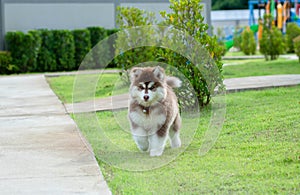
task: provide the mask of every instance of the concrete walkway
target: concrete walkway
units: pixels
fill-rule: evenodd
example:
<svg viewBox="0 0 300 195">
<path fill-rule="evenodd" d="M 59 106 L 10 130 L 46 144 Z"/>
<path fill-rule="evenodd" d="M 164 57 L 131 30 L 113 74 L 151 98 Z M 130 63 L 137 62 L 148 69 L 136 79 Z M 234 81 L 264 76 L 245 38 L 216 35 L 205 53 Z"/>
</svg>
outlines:
<svg viewBox="0 0 300 195">
<path fill-rule="evenodd" d="M 240 60 L 255 59 L 264 59 L 264 56 L 262 55 L 245 55 L 243 56 L 225 56 L 221 58 L 224 60 Z M 280 55 L 279 58 L 283 58 L 291 60 L 297 60 L 298 58 L 299 57 L 295 54 L 282 54 L 284 55 Z"/>
<path fill-rule="evenodd" d="M 98 194 L 111 194 L 103 178 L 91 148 L 81 134 L 75 123 L 66 112 L 64 107 L 56 96 L 49 87 L 43 75 L 27 75 L 23 76 L 10 76 L 0 77 L 0 185 L 0 194 Z"/>
<path fill-rule="evenodd" d="M 296 74 L 292 75 L 283 75 L 261 76 L 249 77 L 239 78 L 225 79 L 224 82 L 226 89 L 227 93 L 240 91 L 247 90 L 261 89 L 277 87 L 292 86 L 300 84 L 300 74 Z M 72 113 L 77 113 L 88 112 L 108 110 L 126 108 L 128 107 L 128 102 L 129 94 L 124 94 L 122 95 L 114 96 L 112 97 L 104 98 L 83 102 L 72 104 L 67 104 L 65 105 L 67 112 Z"/>
</svg>

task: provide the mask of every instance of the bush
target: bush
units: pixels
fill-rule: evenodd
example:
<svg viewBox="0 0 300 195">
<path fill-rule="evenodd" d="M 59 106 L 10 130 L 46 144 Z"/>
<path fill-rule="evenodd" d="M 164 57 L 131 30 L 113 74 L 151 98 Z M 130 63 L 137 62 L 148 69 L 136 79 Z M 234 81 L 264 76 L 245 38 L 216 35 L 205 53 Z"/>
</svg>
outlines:
<svg viewBox="0 0 300 195">
<path fill-rule="evenodd" d="M 28 32 L 25 37 L 25 42 L 29 42 L 28 43 L 25 47 L 27 51 L 26 50 L 26 54 L 28 57 L 28 61 L 27 63 L 29 72 L 37 72 L 37 64 L 38 66 L 37 59 L 38 55 L 40 51 L 41 43 L 40 31 L 33 30 Z"/>
<path fill-rule="evenodd" d="M 0 74 L 10 74 L 15 72 L 18 71 L 18 67 L 14 65 L 12 65 L 12 61 L 11 54 L 8 52 L 4 51 L 0 51 Z"/>
<path fill-rule="evenodd" d="M 241 49 L 242 38 L 241 34 L 236 30 L 238 29 L 236 29 L 233 36 L 233 45 L 239 52 Z"/>
<path fill-rule="evenodd" d="M 11 52 L 12 62 L 14 64 L 18 67 L 18 72 L 22 72 L 21 73 L 37 71 L 37 59 L 41 43 L 40 33 L 37 31 L 29 31 L 28 33 L 18 32 L 9 32 L 7 33 L 5 38 L 8 49 Z"/>
<path fill-rule="evenodd" d="M 75 70 L 76 67 L 74 58 L 75 54 L 75 46 L 74 39 L 72 33 L 68 30 L 53 30 L 53 41 L 54 39 L 53 46 L 53 50 L 55 54 L 56 58 L 56 65 L 57 63 L 56 71 L 60 71 Z"/>
<path fill-rule="evenodd" d="M 109 36 L 113 34 L 118 32 L 120 30 L 118 29 L 107 29 L 106 32 L 107 36 Z"/>
<path fill-rule="evenodd" d="M 293 39 L 294 39 L 298 36 L 300 35 L 300 28 L 297 23 L 288 23 L 287 26 L 286 34 L 287 36 L 287 43 L 288 51 L 289 53 L 293 53 L 295 50 L 294 51 L 294 46 Z"/>
<path fill-rule="evenodd" d="M 282 54 L 286 51 L 286 47 L 284 38 L 281 32 L 276 27 L 272 25 L 273 18 L 269 15 L 265 15 L 264 18 L 263 33 L 262 38 L 260 41 L 260 52 L 264 55 L 266 60 L 274 60 L 278 58 L 280 54 Z"/>
<path fill-rule="evenodd" d="M 35 31 L 29 31 L 27 34 L 19 31 L 15 32 L 8 32 L 5 37 L 8 50 L 11 54 L 12 62 L 15 66 L 11 66 L 10 70 L 15 71 L 14 73 L 36 72 L 55 71 L 61 71 L 76 70 L 79 66 L 83 59 L 90 50 L 91 46 L 95 46 L 98 42 L 107 37 L 107 34 L 112 34 L 118 31 L 118 29 L 111 29 L 107 30 L 101 27 L 90 27 L 86 29 L 80 29 L 72 31 L 66 30 L 51 30 L 43 29 Z M 104 51 L 94 49 L 91 62 L 84 64 L 89 68 L 101 67 L 102 63 L 101 60 L 101 56 L 107 55 L 110 51 L 113 55 L 114 51 L 113 44 L 107 46 Z M 114 66 L 113 61 L 109 66 Z"/>
<path fill-rule="evenodd" d="M 241 36 L 242 41 L 241 44 L 241 49 L 245 55 L 254 55 L 256 50 L 256 43 L 253 31 L 252 32 L 248 26 L 243 32 Z"/>
<path fill-rule="evenodd" d="M 206 73 L 213 73 L 214 66 L 211 63 L 207 64 L 205 68 L 197 64 L 193 64 L 185 57 L 167 48 L 153 47 L 144 47 L 140 48 L 135 48 L 126 52 L 116 51 L 121 54 L 117 59 L 118 66 L 126 71 L 132 66 L 144 61 L 161 61 L 170 64 L 179 70 L 190 82 L 195 91 L 200 106 L 208 105 L 211 99 L 211 94 L 216 86 L 222 83 L 222 79 L 218 77 L 220 75 L 209 75 L 211 82 L 209 87 L 203 75 L 205 70 Z M 160 12 L 164 20 L 162 24 L 175 26 L 177 29 L 181 29 L 188 33 L 208 51 L 208 55 L 202 58 L 208 58 L 213 57 L 218 67 L 218 72 L 222 72 L 222 64 L 221 60 L 223 49 L 218 43 L 216 37 L 210 37 L 207 33 L 208 25 L 203 23 L 204 19 L 201 13 L 203 5 L 200 4 L 200 0 L 170 0 L 171 5 L 170 6 L 171 11 L 168 15 L 166 12 Z M 155 21 L 154 14 L 152 13 L 143 11 L 136 8 L 126 8 L 122 7 L 117 9 L 119 12 L 117 20 L 121 28 L 126 28 L 135 26 L 152 25 Z M 190 90 L 187 86 L 183 86 L 177 93 L 181 101 L 180 103 L 181 107 L 185 109 L 194 107 L 195 105 L 189 97 Z M 124 41 L 125 37 L 119 36 L 116 43 L 118 49 L 126 48 L 131 41 Z M 172 37 L 177 40 L 187 39 L 184 35 L 183 37 Z M 190 40 L 182 40 L 187 42 L 188 44 Z M 133 35 L 133 37 L 140 37 L 137 35 Z M 147 34 L 151 37 L 151 32 Z M 143 41 L 145 39 L 139 39 L 139 41 Z M 199 53 L 199 55 L 204 55 L 206 54 Z M 149 36 L 148 40 L 152 38 Z M 166 39 L 170 39 L 167 36 Z M 148 33 L 143 33 L 144 35 Z"/>
<path fill-rule="evenodd" d="M 75 58 L 76 68 L 77 70 L 80 65 L 85 56 L 87 55 L 91 48 L 91 40 L 90 31 L 86 29 L 81 29 L 83 30 L 74 30 L 73 33 L 75 44 Z"/>
<path fill-rule="evenodd" d="M 56 71 L 57 67 L 56 60 L 56 55 L 54 51 L 54 44 L 56 40 L 54 40 L 53 33 L 53 31 L 45 30 L 47 29 L 42 29 L 41 31 L 40 29 L 41 43 L 41 47 L 38 56 L 37 61 L 38 65 L 37 67 L 37 71 L 41 72 L 50 71 Z"/>
<path fill-rule="evenodd" d="M 110 43 L 109 50 L 110 54 L 115 54 L 115 49 L 114 44 L 115 46 L 115 40 L 111 40 L 114 42 Z M 107 36 L 111 36 L 113 34 L 117 33 L 119 30 L 120 29 L 107 29 Z M 112 63 L 111 61 L 107 67 L 112 68 L 117 68 L 117 64 L 115 60 L 113 58 Z"/>
<path fill-rule="evenodd" d="M 89 30 L 90 34 L 91 46 L 93 47 L 102 40 L 107 37 L 107 30 L 102 27 L 88 27 L 87 29 Z"/>
<path fill-rule="evenodd" d="M 125 33 L 121 33 L 123 34 L 119 34 L 115 44 L 117 49 L 119 50 L 115 51 L 122 54 L 118 56 L 113 60 L 117 65 L 117 67 L 122 69 L 126 79 L 125 82 L 129 82 L 128 71 L 131 67 L 137 64 L 147 61 L 155 61 L 156 57 L 154 53 L 155 48 L 151 47 L 145 47 L 135 48 L 125 52 L 123 48 L 129 48 L 132 43 L 128 40 L 124 41 L 129 36 Z M 152 25 L 155 20 L 155 16 L 153 12 L 147 12 L 134 7 L 118 7 L 117 23 L 121 29 L 124 29 L 132 27 L 139 26 Z M 130 35 L 134 38 L 138 37 L 138 35 Z M 139 40 L 143 41 L 144 39 Z M 147 33 L 142 33 L 145 34 Z"/>
<path fill-rule="evenodd" d="M 162 17 L 165 19 L 166 24 L 174 26 L 187 32 L 207 50 L 210 56 L 203 56 L 203 58 L 208 58 L 212 57 L 214 59 L 218 69 L 218 72 L 222 72 L 222 57 L 223 47 L 219 45 L 215 36 L 211 37 L 207 34 L 208 25 L 204 23 L 204 17 L 200 14 L 202 13 L 203 5 L 200 4 L 200 0 L 170 0 L 170 7 L 171 11 L 168 15 L 166 12 L 161 12 Z M 200 106 L 208 105 L 211 99 L 211 94 L 217 85 L 222 84 L 222 78 L 217 77 L 220 75 L 214 75 L 215 72 L 213 71 L 214 67 L 211 63 L 207 63 L 205 67 L 199 67 L 199 65 L 190 63 L 187 59 L 179 55 L 174 55 L 174 53 L 169 53 L 164 57 L 166 60 L 166 62 L 173 65 L 170 61 L 176 61 L 175 66 L 179 71 L 183 73 L 186 78 L 188 78 L 194 89 Z M 189 92 L 187 87 L 181 88 L 188 91 L 181 91 L 181 99 L 186 100 L 183 106 L 186 107 L 194 107 L 189 103 L 188 94 Z M 209 78 L 204 78 L 204 73 L 209 74 Z M 210 79 L 210 85 L 208 85 L 206 79 Z M 200 56 L 205 54 L 199 53 Z"/>
<path fill-rule="evenodd" d="M 293 40 L 294 46 L 295 51 L 298 57 L 300 63 L 300 35 Z"/>
<path fill-rule="evenodd" d="M 105 65 L 103 61 L 103 58 L 108 55 L 109 55 L 109 46 L 107 45 L 108 46 L 101 45 L 101 47 L 95 47 L 97 44 L 105 38 L 107 37 L 107 30 L 101 27 L 89 27 L 87 28 L 90 32 L 91 46 L 93 48 L 92 53 L 93 63 L 87 68 L 103 68 Z"/>
</svg>

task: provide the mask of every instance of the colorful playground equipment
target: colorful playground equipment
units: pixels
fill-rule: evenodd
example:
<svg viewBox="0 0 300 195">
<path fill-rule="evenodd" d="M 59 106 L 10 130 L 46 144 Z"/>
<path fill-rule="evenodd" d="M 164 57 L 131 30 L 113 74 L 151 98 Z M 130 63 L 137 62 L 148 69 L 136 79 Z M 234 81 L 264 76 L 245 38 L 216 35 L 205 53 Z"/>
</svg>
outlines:
<svg viewBox="0 0 300 195">
<path fill-rule="evenodd" d="M 261 11 L 262 9 L 266 14 L 270 14 L 274 17 L 275 23 L 274 21 L 274 25 L 284 33 L 286 32 L 286 27 L 288 22 L 294 22 L 298 24 L 300 27 L 299 11 L 300 13 L 300 4 L 298 4 L 298 0 L 249 0 L 248 2 L 250 14 L 249 19 L 249 25 L 251 30 L 255 33 L 257 33 L 257 36 L 258 40 L 261 39 L 263 30 L 262 23 L 263 25 L 263 17 Z M 225 45 L 227 50 L 231 48 L 234 44 L 233 39 L 229 39 L 227 38 L 226 42 L 225 40 Z M 258 9 L 258 24 L 256 24 L 256 20 L 254 14 L 254 8 L 257 7 Z M 294 3 L 295 13 L 291 11 Z M 239 29 L 238 33 L 242 33 L 243 29 Z"/>
<path fill-rule="evenodd" d="M 300 20 L 298 20 L 300 4 L 298 4 L 298 0 L 249 0 L 248 3 L 250 12 L 249 21 L 249 26 L 250 26 L 256 23 L 255 17 L 254 14 L 254 7 L 257 6 L 259 11 L 259 16 L 258 20 L 262 19 L 261 10 L 264 9 L 266 14 L 270 14 L 274 17 L 275 21 L 275 25 L 285 33 L 286 24 L 289 22 L 297 22 L 300 26 Z M 293 3 L 296 11 L 296 13 L 292 12 L 291 11 L 292 6 L 293 8 Z"/>
</svg>

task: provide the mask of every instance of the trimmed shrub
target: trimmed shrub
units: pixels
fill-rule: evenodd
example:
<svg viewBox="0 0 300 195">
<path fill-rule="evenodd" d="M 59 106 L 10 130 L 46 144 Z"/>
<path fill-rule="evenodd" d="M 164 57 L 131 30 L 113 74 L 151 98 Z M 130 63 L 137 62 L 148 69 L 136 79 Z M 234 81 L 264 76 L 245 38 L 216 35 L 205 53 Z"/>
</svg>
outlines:
<svg viewBox="0 0 300 195">
<path fill-rule="evenodd" d="M 254 55 L 256 51 L 256 43 L 253 31 L 252 32 L 248 26 L 243 32 L 241 36 L 242 41 L 240 47 L 241 45 L 241 49 L 245 55 Z"/>
<path fill-rule="evenodd" d="M 114 56 L 115 52 L 115 46 L 114 48 L 115 44 L 115 40 L 111 40 L 114 42 L 110 43 L 109 50 L 110 54 L 113 54 Z M 118 32 L 120 30 L 118 29 L 107 29 L 107 36 L 111 36 L 113 34 Z M 113 58 L 112 62 L 109 63 L 107 67 L 110 68 L 117 68 L 117 64 Z"/>
<path fill-rule="evenodd" d="M 37 58 L 41 44 L 40 32 L 36 31 L 29 31 L 28 33 L 18 32 L 8 32 L 5 37 L 7 46 L 9 51 L 11 52 L 12 62 L 14 64 L 18 67 L 18 72 L 24 73 L 27 72 L 32 72 L 37 71 Z"/>
<path fill-rule="evenodd" d="M 240 51 L 241 49 L 242 38 L 241 34 L 238 34 L 240 33 L 236 30 L 238 29 L 236 29 L 233 36 L 233 46 Z"/>
<path fill-rule="evenodd" d="M 0 74 L 10 74 L 18 71 L 18 67 L 14 65 L 12 65 L 12 58 L 10 52 L 2 51 L 0 51 Z"/>
<path fill-rule="evenodd" d="M 113 34 L 118 32 L 120 30 L 118 29 L 107 29 L 106 32 L 107 36 L 109 36 Z"/>
<path fill-rule="evenodd" d="M 56 60 L 56 55 L 54 52 L 54 47 L 55 39 L 54 41 L 53 31 L 45 30 L 47 29 L 41 29 L 43 30 L 38 30 L 40 31 L 41 41 L 41 47 L 38 56 L 37 61 L 38 65 L 37 67 L 37 71 L 41 72 L 50 71 L 56 71 L 57 67 Z"/>
<path fill-rule="evenodd" d="M 91 40 L 91 46 L 93 49 L 92 54 L 93 62 L 89 68 L 101 68 L 105 66 L 103 59 L 106 55 L 109 55 L 109 46 L 107 45 L 108 46 L 101 45 L 101 47 L 95 47 L 100 41 L 107 37 L 107 30 L 101 27 L 89 27 L 87 28 L 90 32 Z"/>
<path fill-rule="evenodd" d="M 23 56 L 23 51 L 24 49 L 22 44 L 23 44 L 24 39 L 25 35 L 23 32 L 18 31 L 16 32 L 8 32 L 5 37 L 5 39 L 8 51 L 10 51 L 12 59 L 12 62 L 15 63 L 18 68 L 25 64 L 26 62 L 26 56 Z M 19 70 L 16 72 L 21 72 L 21 70 Z"/>
<path fill-rule="evenodd" d="M 297 23 L 288 23 L 287 26 L 286 34 L 287 36 L 287 43 L 288 51 L 289 53 L 293 53 L 295 51 L 294 49 L 294 45 L 293 40 L 300 35 L 300 28 Z"/>
<path fill-rule="evenodd" d="M 37 65 L 38 65 L 37 61 L 38 55 L 40 51 L 41 45 L 41 41 L 40 32 L 35 30 L 31 31 L 29 31 L 25 37 L 25 41 L 28 40 L 28 47 L 24 47 L 27 48 L 27 53 L 26 51 L 29 61 L 28 59 L 29 72 L 37 72 Z"/>
<path fill-rule="evenodd" d="M 76 67 L 74 68 L 78 69 L 82 61 L 91 49 L 91 38 L 90 31 L 86 29 L 79 29 L 77 30 L 73 30 L 73 34 L 75 43 L 75 59 Z"/>
<path fill-rule="evenodd" d="M 107 30 L 105 28 L 101 27 L 90 27 L 86 28 L 90 31 L 90 35 L 91 45 L 93 47 L 102 40 L 107 37 Z"/>
<path fill-rule="evenodd" d="M 266 60 L 276 60 L 279 56 L 281 54 L 285 53 L 286 49 L 285 39 L 284 38 L 281 32 L 276 27 L 272 25 L 273 18 L 269 15 L 265 15 L 264 18 L 263 33 L 262 37 L 260 41 L 260 52 L 264 55 Z"/>
<path fill-rule="evenodd" d="M 293 40 L 295 52 L 298 57 L 300 63 L 300 35 Z"/>
<path fill-rule="evenodd" d="M 53 41 L 54 39 L 53 46 L 53 50 L 56 55 L 56 65 L 57 63 L 56 71 L 60 71 L 75 70 L 76 66 L 74 57 L 75 55 L 75 45 L 73 35 L 71 31 L 67 30 L 53 30 Z"/>
</svg>

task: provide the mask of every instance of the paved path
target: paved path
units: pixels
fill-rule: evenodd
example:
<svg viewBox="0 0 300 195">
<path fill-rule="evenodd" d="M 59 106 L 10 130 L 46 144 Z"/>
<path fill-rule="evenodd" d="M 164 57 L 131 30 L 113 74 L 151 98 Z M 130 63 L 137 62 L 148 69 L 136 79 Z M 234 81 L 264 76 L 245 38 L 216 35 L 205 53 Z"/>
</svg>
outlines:
<svg viewBox="0 0 300 195">
<path fill-rule="evenodd" d="M 221 58 L 224 60 L 239 60 L 254 59 L 264 59 L 264 56 L 262 55 L 250 55 L 246 56 L 246 55 L 244 56 L 225 56 Z M 281 55 L 278 57 L 287 59 L 292 60 L 297 60 L 298 58 L 299 57 L 295 54 L 283 54 L 285 55 Z"/>
<path fill-rule="evenodd" d="M 276 87 L 290 86 L 299 85 L 300 83 L 300 74 L 293 75 L 284 75 L 262 76 L 249 77 L 239 78 L 225 79 L 224 82 L 227 92 L 234 92 L 246 90 L 261 89 Z M 92 112 L 95 111 L 108 110 L 126 108 L 128 107 L 128 99 L 129 95 L 127 94 L 126 94 L 105 98 L 98 99 L 90 101 L 83 102 L 72 104 L 67 104 L 65 105 L 67 112 L 72 113 Z"/>
<path fill-rule="evenodd" d="M 234 92 L 246 90 L 262 89 L 276 87 L 282 87 L 298 85 L 300 84 L 300 74 L 292 74 L 290 75 L 280 75 L 260 76 L 247 77 L 241 78 L 237 78 L 225 79 L 224 82 L 227 92 Z"/>
<path fill-rule="evenodd" d="M 45 73 L 45 76 L 50 77 L 67 76 L 77 75 L 79 71 L 81 75 L 86 74 L 99 74 L 103 73 L 110 74 L 115 74 L 121 72 L 120 70 L 116 69 L 96 69 L 94 70 L 83 70 L 75 71 L 59 72 L 55 72 Z"/>
<path fill-rule="evenodd" d="M 104 194 L 111 194 L 104 180 L 90 147 L 82 136 L 75 123 L 66 113 L 64 107 L 49 87 L 43 75 L 27 75 L 23 76 L 10 76 L 0 77 L 0 185 L 0 194 Z"/>
</svg>

